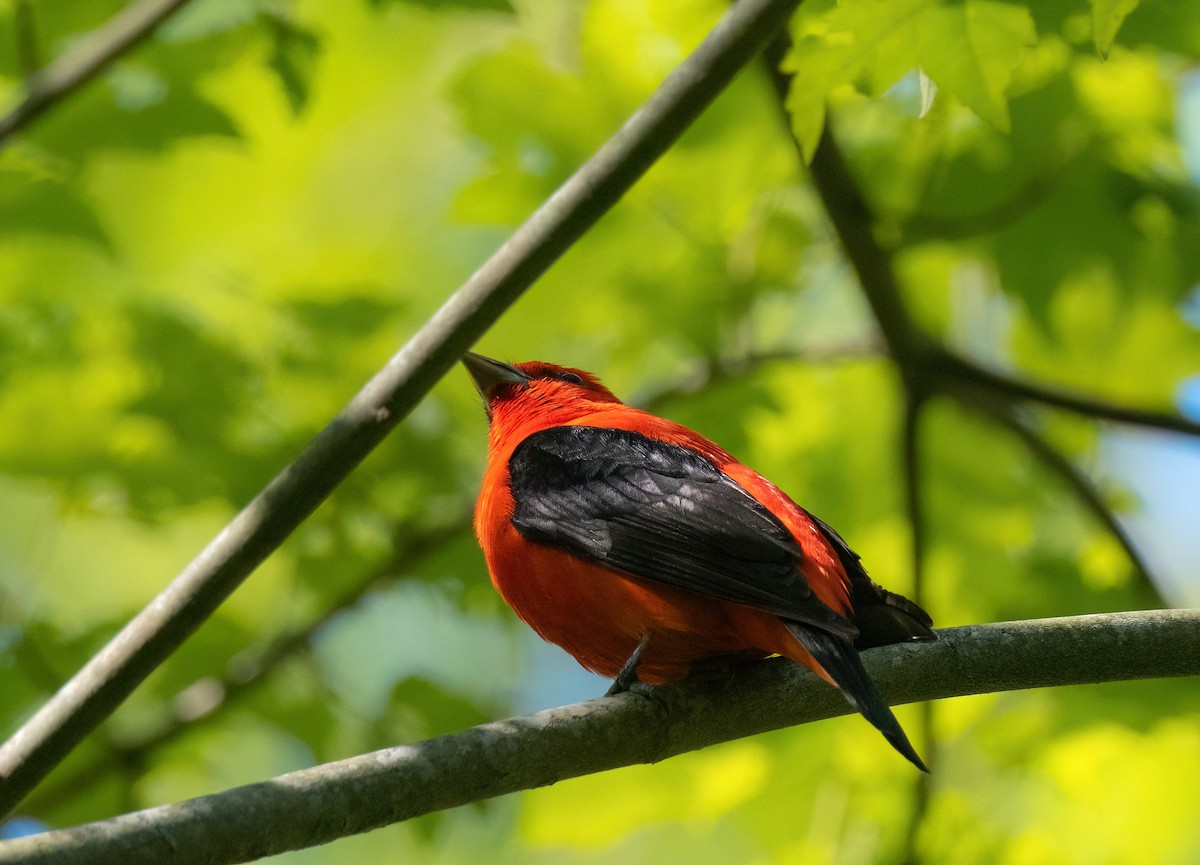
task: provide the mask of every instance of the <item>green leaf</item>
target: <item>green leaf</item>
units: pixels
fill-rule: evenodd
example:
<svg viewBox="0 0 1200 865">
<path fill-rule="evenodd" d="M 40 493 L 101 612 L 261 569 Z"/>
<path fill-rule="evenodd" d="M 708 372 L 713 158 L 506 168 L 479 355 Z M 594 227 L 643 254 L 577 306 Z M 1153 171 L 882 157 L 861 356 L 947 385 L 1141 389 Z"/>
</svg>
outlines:
<svg viewBox="0 0 1200 865">
<path fill-rule="evenodd" d="M 105 230 L 90 207 L 81 200 L 77 191 L 72 185 L 47 177 L 36 177 L 24 171 L 0 168 L 0 234 L 37 233 L 85 239 L 107 250 L 111 250 L 111 242 Z"/>
<path fill-rule="evenodd" d="M 133 352 L 141 360 L 148 377 L 144 391 L 130 406 L 133 411 L 155 417 L 168 424 L 181 441 L 200 446 L 218 440 L 228 427 L 231 415 L 248 399 L 254 370 L 243 355 L 220 334 L 192 315 L 165 305 L 137 304 L 128 310 L 134 330 Z"/>
<path fill-rule="evenodd" d="M 922 20 L 921 67 L 941 86 L 952 92 L 981 117 L 1002 131 L 1009 131 L 1010 123 L 1006 93 L 1014 72 L 1026 49 L 1036 42 L 1036 33 L 1029 11 L 1022 7 L 985 0 L 968 0 L 960 5 L 946 5 L 930 11 Z"/>
<path fill-rule="evenodd" d="M 1140 5 L 1141 0 L 1090 0 L 1092 11 L 1093 37 L 1096 49 L 1100 56 L 1107 58 L 1115 37 L 1126 17 Z"/>
<path fill-rule="evenodd" d="M 796 74 L 786 103 L 806 159 L 810 159 L 824 123 L 824 105 L 838 89 L 849 84 L 879 95 L 911 70 L 919 69 L 940 87 L 955 95 L 986 121 L 1004 132 L 1009 128 L 1007 90 L 1027 48 L 1036 43 L 1036 30 L 1028 8 L 989 0 L 946 2 L 940 0 L 848 0 L 816 18 L 801 20 L 793 47 L 784 67 Z"/>
<path fill-rule="evenodd" d="M 170 84 L 159 100 L 147 98 L 146 78 L 138 76 L 138 90 L 130 91 L 130 77 L 120 72 L 120 67 L 111 73 L 115 78 L 107 82 L 98 82 L 84 89 L 74 98 L 46 116 L 28 132 L 29 139 L 53 154 L 73 160 L 81 160 L 87 155 L 102 148 L 148 152 L 161 151 L 182 137 L 204 136 L 239 137 L 238 131 L 227 114 L 195 90 L 195 83 Z"/>
<path fill-rule="evenodd" d="M 293 114 L 298 116 L 308 102 L 311 83 L 316 67 L 322 41 L 315 33 L 281 16 L 268 14 L 263 16 L 271 35 L 272 47 L 268 65 L 277 75 L 283 87 Z"/>
</svg>

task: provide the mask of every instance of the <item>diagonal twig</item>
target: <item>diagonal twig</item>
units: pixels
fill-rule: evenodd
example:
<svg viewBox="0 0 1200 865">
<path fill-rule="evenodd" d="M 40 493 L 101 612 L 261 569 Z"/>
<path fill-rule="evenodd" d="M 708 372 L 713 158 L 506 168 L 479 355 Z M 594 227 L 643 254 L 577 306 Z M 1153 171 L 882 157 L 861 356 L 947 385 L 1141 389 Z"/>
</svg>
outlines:
<svg viewBox="0 0 1200 865">
<path fill-rule="evenodd" d="M 282 664 L 309 646 L 315 634 L 339 614 L 357 605 L 370 592 L 380 588 L 470 527 L 469 513 L 417 532 L 406 526 L 394 532 L 393 550 L 386 560 L 374 566 L 344 589 L 336 598 L 308 620 L 278 635 L 262 646 L 234 659 L 220 676 L 199 679 L 179 691 L 172 700 L 168 715 L 154 728 L 129 741 L 110 740 L 106 751 L 96 754 L 34 791 L 26 802 L 29 814 L 42 814 L 64 802 L 78 797 L 107 775 L 112 766 L 143 766 L 154 752 L 222 717 L 227 711 L 262 687 Z M 202 688 L 207 697 L 199 711 L 187 696 Z"/>
<path fill-rule="evenodd" d="M 22 129 L 56 103 L 66 98 L 152 34 L 166 19 L 185 5 L 190 0 L 138 0 L 123 8 L 104 24 L 79 40 L 73 48 L 26 78 L 25 95 L 9 112 L 0 118 L 0 148 L 15 133 Z"/>
<path fill-rule="evenodd" d="M 750 665 L 714 689 L 710 678 L 636 691 L 488 724 L 454 734 L 294 772 L 270 780 L 101 822 L 0 843 L 0 865 L 69 865 L 110 860 L 124 865 L 233 863 L 323 843 L 428 813 L 621 766 L 652 762 L 720 742 L 852 712 L 841 695 L 798 665 L 776 659 Z M 937 641 L 889 646 L 864 652 L 864 662 L 890 704 L 998 691 L 1146 678 L 1200 675 L 1200 610 L 1158 610 L 971 626 L 941 630 Z"/>
<path fill-rule="evenodd" d="M 579 170 L 567 180 L 445 304 L 315 439 L 291 466 L 286 467 L 199 555 L 196 559 L 0 748 L 0 816 L 7 813 L 154 669 L 302 522 L 410 410 L 486 329 L 661 156 L 724 87 L 764 41 L 785 22 L 800 0 L 740 0 L 640 109 Z"/>
<path fill-rule="evenodd" d="M 1160 606 L 1169 606 L 1153 578 L 1150 570 L 1133 541 L 1095 486 L 1076 465 L 1014 412 L 996 408 L 988 412 L 995 421 L 1018 437 L 1033 455 L 1064 482 L 1121 547 L 1136 575 Z"/>
</svg>

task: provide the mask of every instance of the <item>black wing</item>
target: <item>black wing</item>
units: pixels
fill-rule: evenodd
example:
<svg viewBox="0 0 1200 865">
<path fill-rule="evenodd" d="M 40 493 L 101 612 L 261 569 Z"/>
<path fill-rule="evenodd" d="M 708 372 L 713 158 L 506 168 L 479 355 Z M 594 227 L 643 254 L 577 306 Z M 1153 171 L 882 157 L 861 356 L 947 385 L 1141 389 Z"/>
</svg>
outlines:
<svg viewBox="0 0 1200 865">
<path fill-rule="evenodd" d="M 855 622 L 861 632 L 854 645 L 860 649 L 914 640 L 927 640 L 936 639 L 930 615 L 915 602 L 881 587 L 870 578 L 857 555 L 837 531 L 810 513 L 808 515 L 833 547 L 851 581 L 851 596 Z"/>
<path fill-rule="evenodd" d="M 797 565 L 803 552 L 782 522 L 714 464 L 689 449 L 625 430 L 578 426 L 554 427 L 529 436 L 517 447 L 509 463 L 514 504 L 513 525 L 526 539 L 560 548 L 634 576 L 757 608 L 791 621 L 807 623 L 852 640 L 858 633 L 854 625 L 816 599 Z"/>
</svg>

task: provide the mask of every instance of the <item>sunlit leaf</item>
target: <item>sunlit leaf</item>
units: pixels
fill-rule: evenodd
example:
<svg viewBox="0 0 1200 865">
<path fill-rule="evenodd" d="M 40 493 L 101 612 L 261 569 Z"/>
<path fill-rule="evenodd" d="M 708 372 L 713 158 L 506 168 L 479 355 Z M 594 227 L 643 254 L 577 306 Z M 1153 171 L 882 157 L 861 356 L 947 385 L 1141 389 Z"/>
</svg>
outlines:
<svg viewBox="0 0 1200 865">
<path fill-rule="evenodd" d="M 823 124 L 824 106 L 838 88 L 863 83 L 871 93 L 880 94 L 910 70 L 920 68 L 936 85 L 957 96 L 981 117 L 1003 131 L 1009 128 L 1007 89 L 1026 49 L 1037 40 L 1032 18 L 1023 7 L 989 0 L 967 0 L 961 3 L 944 3 L 937 0 L 904 0 L 898 3 L 881 0 L 852 0 L 808 20 L 802 12 L 797 41 L 784 67 L 795 74 L 787 103 L 794 127 L 805 154 L 810 159 Z"/>
<path fill-rule="evenodd" d="M 1033 22 L 1026 10 L 1010 4 L 969 0 L 960 7 L 943 7 L 931 13 L 922 28 L 927 47 L 922 53 L 922 68 L 941 86 L 954 93 L 983 118 L 1006 132 L 1010 126 L 1006 94 L 1014 69 L 1021 59 L 1023 50 L 1031 46 L 1035 40 Z"/>
<path fill-rule="evenodd" d="M 1140 0 L 1090 0 L 1092 8 L 1094 40 L 1097 51 L 1103 57 L 1107 57 L 1117 33 L 1126 17 L 1140 5 Z"/>
</svg>

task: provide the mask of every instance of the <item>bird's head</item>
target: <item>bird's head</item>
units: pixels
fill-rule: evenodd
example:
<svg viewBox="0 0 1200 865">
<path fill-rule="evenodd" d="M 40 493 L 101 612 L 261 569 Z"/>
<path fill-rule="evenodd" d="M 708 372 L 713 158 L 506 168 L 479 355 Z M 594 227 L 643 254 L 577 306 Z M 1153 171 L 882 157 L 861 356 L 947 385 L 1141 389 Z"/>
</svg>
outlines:
<svg viewBox="0 0 1200 865">
<path fill-rule="evenodd" d="M 511 430 L 521 428 L 528 432 L 541 428 L 563 424 L 622 402 L 592 374 L 582 370 L 536 361 L 525 362 L 511 365 L 469 351 L 462 359 L 484 401 L 484 405 L 493 428 L 501 427 Z"/>
</svg>

